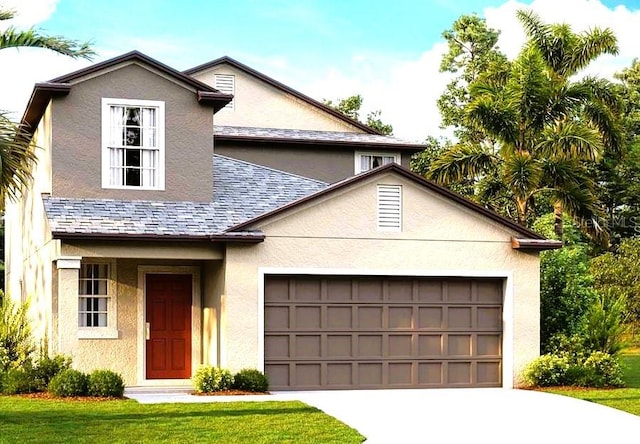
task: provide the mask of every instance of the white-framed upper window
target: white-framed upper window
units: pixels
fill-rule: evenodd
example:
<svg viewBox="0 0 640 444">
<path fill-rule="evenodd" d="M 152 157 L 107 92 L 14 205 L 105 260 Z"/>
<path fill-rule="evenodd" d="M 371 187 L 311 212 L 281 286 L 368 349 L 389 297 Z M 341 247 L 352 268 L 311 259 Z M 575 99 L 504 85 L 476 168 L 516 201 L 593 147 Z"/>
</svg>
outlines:
<svg viewBox="0 0 640 444">
<path fill-rule="evenodd" d="M 402 187 L 399 185 L 387 185 L 379 184 L 377 187 L 377 227 L 379 231 L 392 231 L 399 232 L 402 228 Z"/>
<path fill-rule="evenodd" d="M 214 74 L 214 88 L 218 90 L 223 93 L 228 94 L 235 95 L 235 76 L 228 74 Z M 235 99 L 233 99 L 222 109 L 227 109 L 234 110 L 234 103 Z"/>
<path fill-rule="evenodd" d="M 355 152 L 355 175 L 390 163 L 395 163 L 400 164 L 400 155 L 396 153 L 378 152 Z"/>
<path fill-rule="evenodd" d="M 102 98 L 102 188 L 144 189 L 164 190 L 165 126 L 164 102 L 159 101 L 118 99 Z"/>
<path fill-rule="evenodd" d="M 117 330 L 116 295 L 113 274 L 114 263 L 105 262 L 82 262 L 79 272 L 78 293 L 78 324 L 79 338 L 110 338 L 117 337 Z"/>
</svg>

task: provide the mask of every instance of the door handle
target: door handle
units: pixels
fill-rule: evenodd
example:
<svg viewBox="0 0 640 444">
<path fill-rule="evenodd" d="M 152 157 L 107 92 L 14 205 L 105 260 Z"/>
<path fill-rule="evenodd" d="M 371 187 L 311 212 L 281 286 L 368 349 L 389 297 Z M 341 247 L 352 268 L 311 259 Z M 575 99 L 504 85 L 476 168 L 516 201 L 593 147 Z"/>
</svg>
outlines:
<svg viewBox="0 0 640 444">
<path fill-rule="evenodd" d="M 145 329 L 145 336 L 146 340 L 150 340 L 150 331 L 151 333 L 150 326 L 150 322 L 146 322 Z"/>
</svg>

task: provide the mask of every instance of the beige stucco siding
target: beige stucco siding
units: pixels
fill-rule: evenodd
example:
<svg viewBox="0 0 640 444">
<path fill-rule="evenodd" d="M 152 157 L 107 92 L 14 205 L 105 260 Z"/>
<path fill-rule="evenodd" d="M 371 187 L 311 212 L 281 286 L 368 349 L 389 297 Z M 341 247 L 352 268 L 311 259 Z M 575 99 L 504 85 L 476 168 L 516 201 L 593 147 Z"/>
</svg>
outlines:
<svg viewBox="0 0 640 444">
<path fill-rule="evenodd" d="M 193 74 L 195 78 L 212 86 L 216 85 L 214 79 L 215 74 L 224 74 L 233 75 L 235 80 L 234 109 L 224 109 L 216 113 L 214 120 L 216 125 L 223 125 L 253 127 L 280 128 L 331 131 L 362 132 L 362 130 L 315 107 L 275 87 L 229 65 L 221 65 Z"/>
<path fill-rule="evenodd" d="M 266 233 L 265 243 L 252 247 L 228 247 L 227 256 L 225 298 L 225 314 L 226 324 L 222 337 L 226 355 L 223 364 L 231 368 L 261 365 L 262 308 L 255 295 L 260 295 L 263 275 L 276 270 L 283 272 L 434 276 L 488 276 L 503 277 L 506 282 L 504 313 L 505 331 L 503 344 L 509 348 L 504 350 L 505 369 L 511 372 L 504 377 L 508 384 L 517 382 L 517 375 L 524 365 L 538 354 L 539 302 L 539 269 L 538 255 L 514 251 L 509 244 L 514 233 L 498 224 L 395 175 L 376 177 L 323 199 L 316 200 L 284 215 L 256 225 Z M 403 191 L 403 231 L 398 233 L 379 232 L 376 227 L 376 184 L 399 184 Z"/>
<path fill-rule="evenodd" d="M 34 179 L 31 185 L 23 191 L 20 199 L 16 202 L 7 202 L 5 214 L 5 224 L 6 274 L 5 278 L 7 294 L 16 301 L 29 301 L 33 333 L 38 346 L 44 345 L 45 339 L 50 347 L 56 339 L 53 327 L 55 314 L 52 292 L 52 259 L 58 255 L 58 242 L 51 239 L 44 211 L 41 194 L 51 192 L 51 107 L 48 106 L 34 135 L 32 144 L 37 159 L 33 172 Z"/>
<path fill-rule="evenodd" d="M 138 64 L 125 64 L 109 72 L 74 84 L 67 96 L 54 99 L 53 104 L 53 176 L 53 195 L 60 197 L 89 198 L 120 198 L 125 199 L 211 201 L 213 134 L 211 108 L 197 104 L 195 91 L 184 87 L 166 77 Z M 153 100 L 165 102 L 165 191 L 103 189 L 101 185 L 101 114 L 102 98 Z"/>
</svg>

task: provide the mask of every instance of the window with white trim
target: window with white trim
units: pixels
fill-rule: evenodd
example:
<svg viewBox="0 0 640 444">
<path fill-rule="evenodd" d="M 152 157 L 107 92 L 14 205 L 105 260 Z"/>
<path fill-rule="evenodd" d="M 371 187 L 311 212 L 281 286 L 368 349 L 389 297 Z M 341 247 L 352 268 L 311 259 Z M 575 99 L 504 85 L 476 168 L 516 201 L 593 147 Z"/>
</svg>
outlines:
<svg viewBox="0 0 640 444">
<path fill-rule="evenodd" d="M 164 102 L 160 101 L 113 99 L 102 98 L 102 188 L 128 188 L 164 190 Z"/>
<path fill-rule="evenodd" d="M 363 172 L 391 163 L 396 163 L 400 164 L 400 155 L 395 153 L 369 152 L 355 152 L 355 174 Z"/>
<path fill-rule="evenodd" d="M 109 276 L 109 265 L 98 263 L 81 264 L 79 283 L 79 327 L 108 327 Z"/>
<path fill-rule="evenodd" d="M 214 88 L 218 90 L 223 93 L 228 94 L 235 95 L 235 76 L 227 74 L 214 74 Z M 222 109 L 227 109 L 234 110 L 234 101 L 233 99 Z"/>
<path fill-rule="evenodd" d="M 401 231 L 402 215 L 402 187 L 399 185 L 377 185 L 377 226 L 379 231 Z"/>
<path fill-rule="evenodd" d="M 91 338 L 106 337 L 117 337 L 116 320 L 116 298 L 114 282 L 112 276 L 113 263 L 90 263 L 82 263 L 79 272 L 78 295 L 78 317 L 79 337 Z"/>
</svg>

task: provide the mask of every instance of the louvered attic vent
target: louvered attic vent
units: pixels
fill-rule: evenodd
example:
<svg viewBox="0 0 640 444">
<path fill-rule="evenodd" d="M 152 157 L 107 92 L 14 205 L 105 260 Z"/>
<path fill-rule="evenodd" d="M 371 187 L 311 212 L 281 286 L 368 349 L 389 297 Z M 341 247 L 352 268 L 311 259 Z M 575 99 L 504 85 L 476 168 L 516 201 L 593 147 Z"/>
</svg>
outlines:
<svg viewBox="0 0 640 444">
<path fill-rule="evenodd" d="M 214 87 L 221 92 L 227 94 L 235 94 L 235 80 L 234 75 L 222 74 L 215 74 L 215 83 Z M 235 98 L 224 107 L 224 109 L 234 109 L 234 104 Z"/>
<path fill-rule="evenodd" d="M 401 186 L 397 185 L 378 185 L 377 190 L 377 201 L 378 213 L 377 222 L 378 230 L 383 231 L 401 231 L 401 205 L 402 201 Z"/>
</svg>

